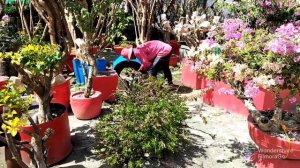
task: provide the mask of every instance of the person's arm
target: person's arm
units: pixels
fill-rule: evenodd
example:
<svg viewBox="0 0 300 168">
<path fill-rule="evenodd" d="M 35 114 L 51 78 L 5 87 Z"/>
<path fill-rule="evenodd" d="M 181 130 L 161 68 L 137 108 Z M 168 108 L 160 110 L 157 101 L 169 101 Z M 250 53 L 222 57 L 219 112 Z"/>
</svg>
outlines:
<svg viewBox="0 0 300 168">
<path fill-rule="evenodd" d="M 141 59 L 142 63 L 138 71 L 146 71 L 148 69 L 150 69 L 148 68 L 152 65 L 151 64 L 147 59 L 143 59 L 142 61 Z"/>
</svg>

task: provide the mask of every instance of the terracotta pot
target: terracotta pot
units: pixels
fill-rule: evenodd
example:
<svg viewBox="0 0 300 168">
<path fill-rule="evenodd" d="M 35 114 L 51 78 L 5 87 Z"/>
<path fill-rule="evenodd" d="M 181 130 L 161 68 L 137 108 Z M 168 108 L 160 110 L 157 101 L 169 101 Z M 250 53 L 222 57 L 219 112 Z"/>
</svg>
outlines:
<svg viewBox="0 0 300 168">
<path fill-rule="evenodd" d="M 110 71 L 111 74 L 108 76 L 98 76 L 93 78 L 92 86 L 94 90 L 99 91 L 103 94 L 102 95 L 103 100 L 114 101 L 115 97 L 116 89 L 117 91 L 118 81 L 118 74 L 114 71 Z"/>
<path fill-rule="evenodd" d="M 74 48 L 73 47 L 68 58 L 66 62 L 66 67 L 68 72 L 70 73 L 74 72 L 74 69 L 72 61 L 76 56 L 76 49 Z"/>
<path fill-rule="evenodd" d="M 249 115 L 249 111 L 248 110 L 245 106 L 242 100 L 238 99 L 235 95 L 226 95 L 222 93 L 221 94 L 218 92 L 220 88 L 231 89 L 230 85 L 226 84 L 223 82 L 216 82 L 216 84 L 213 90 L 208 91 L 203 97 L 203 99 L 204 103 L 215 106 L 217 107 L 226 109 L 228 112 L 238 114 L 243 116 L 246 117 Z"/>
<path fill-rule="evenodd" d="M 53 103 L 58 103 L 63 105 L 67 108 L 69 107 L 70 101 L 70 79 L 67 79 L 64 83 L 56 85 L 51 88 L 51 92 L 53 96 L 52 100 L 50 101 Z"/>
<path fill-rule="evenodd" d="M 81 119 L 91 119 L 96 117 L 100 115 L 101 111 L 102 104 L 103 102 L 102 93 L 98 91 L 94 91 L 96 92 L 88 98 L 85 98 L 84 96 L 84 92 L 80 92 L 73 93 L 70 100 L 71 107 L 74 114 L 76 118 Z"/>
<path fill-rule="evenodd" d="M 99 48 L 98 46 L 94 46 L 92 49 L 92 53 L 95 54 L 98 52 Z"/>
<path fill-rule="evenodd" d="M 54 130 L 54 131 L 53 135 L 49 138 L 47 143 L 48 151 L 48 164 L 52 165 L 62 160 L 68 156 L 71 152 L 72 148 L 69 123 L 68 117 L 68 113 L 66 110 L 63 114 L 56 118 L 51 121 L 37 125 L 41 132 L 43 136 L 47 128 L 50 128 Z M 23 151 L 21 151 L 22 160 L 28 165 L 30 164 L 30 159 L 27 153 Z M 20 132 L 21 141 L 23 141 L 30 142 L 31 138 L 31 137 L 26 134 Z M 33 132 L 33 127 L 31 126 L 25 126 L 27 127 L 22 127 L 21 130 L 25 130 L 31 132 Z M 64 109 L 65 111 L 65 107 L 61 105 Z"/>
<path fill-rule="evenodd" d="M 289 142 L 289 141 L 278 137 L 272 136 L 260 130 L 253 122 L 253 120 L 251 116 L 249 114 L 248 119 L 248 124 L 249 132 L 250 136 L 257 146 L 260 148 L 259 153 L 262 154 L 270 155 L 273 157 L 277 157 L 281 159 L 300 159 L 300 142 L 298 141 L 293 141 Z"/>
<path fill-rule="evenodd" d="M 174 54 L 170 57 L 169 66 L 176 67 L 178 62 L 179 62 L 179 56 Z"/>
<path fill-rule="evenodd" d="M 223 88 L 227 89 L 231 89 L 231 86 L 223 82 L 216 82 L 216 84 L 213 90 L 208 91 L 203 97 L 203 99 L 204 103 L 215 106 L 221 108 L 225 108 L 228 112 L 242 115 L 242 116 L 246 117 L 250 114 L 249 113 L 248 109 L 245 107 L 244 102 L 239 99 L 234 95 L 226 95 L 222 93 L 220 95 L 219 90 L 219 89 Z M 260 88 L 260 90 L 258 94 L 253 98 L 253 102 L 257 110 L 261 111 L 274 110 L 275 108 L 274 104 L 275 100 L 275 98 L 274 94 L 262 88 Z M 299 103 L 300 99 L 299 95 L 296 96 L 296 102 L 292 103 L 288 101 L 284 102 L 282 108 L 287 111 L 294 109 L 297 104 Z M 285 97 L 289 95 L 289 90 L 285 90 L 281 92 L 281 97 Z"/>
<path fill-rule="evenodd" d="M 4 89 L 7 82 L 8 82 L 9 78 L 10 77 L 4 76 L 0 76 L 0 90 Z"/>
<path fill-rule="evenodd" d="M 199 89 L 203 89 L 206 88 L 207 84 L 207 82 L 206 78 L 198 74 L 197 73 L 197 72 L 192 70 L 192 66 L 194 65 L 194 61 L 183 58 L 182 61 L 183 66 L 182 69 L 182 76 L 181 81 L 183 85 L 191 88 L 195 90 Z"/>
<path fill-rule="evenodd" d="M 173 52 L 175 55 L 179 55 L 180 53 L 180 44 L 175 40 L 170 40 L 169 44 L 172 46 L 173 50 Z"/>
<path fill-rule="evenodd" d="M 124 47 L 122 47 L 119 45 L 115 45 L 114 48 L 115 52 L 119 55 L 121 55 L 121 53 Z M 130 48 L 134 46 L 133 45 L 129 45 L 129 43 L 126 48 Z"/>
</svg>

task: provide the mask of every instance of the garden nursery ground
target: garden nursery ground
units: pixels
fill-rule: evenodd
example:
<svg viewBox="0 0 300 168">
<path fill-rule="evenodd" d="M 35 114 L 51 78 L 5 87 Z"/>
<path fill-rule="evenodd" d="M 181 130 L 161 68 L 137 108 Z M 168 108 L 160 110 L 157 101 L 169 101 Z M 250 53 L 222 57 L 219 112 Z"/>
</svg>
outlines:
<svg viewBox="0 0 300 168">
<path fill-rule="evenodd" d="M 174 71 L 173 73 L 176 80 L 175 84 L 179 86 L 177 93 L 188 98 L 187 103 L 189 110 L 189 115 L 191 118 L 186 121 L 190 134 L 191 144 L 181 153 L 175 156 L 168 156 L 160 163 L 150 163 L 148 167 L 167 167 L 172 168 L 176 167 L 205 168 L 213 168 L 217 167 L 228 168 L 235 168 L 254 167 L 250 161 L 250 156 L 257 148 L 249 136 L 246 118 L 238 115 L 228 113 L 224 110 L 206 105 L 199 99 L 200 91 L 192 90 L 182 86 L 180 82 L 181 75 L 178 71 Z M 96 125 L 98 118 L 91 120 L 77 120 L 70 111 L 69 117 L 71 128 L 71 132 L 73 147 L 73 151 L 66 159 L 53 166 L 55 168 L 85 168 L 110 167 L 105 165 L 104 161 L 97 158 L 95 149 L 93 150 L 95 140 L 97 133 L 94 128 Z M 102 113 L 99 118 L 110 112 L 110 104 L 105 103 L 102 107 Z M 3 163 L 3 148 L 0 148 L 0 163 Z M 202 118 L 206 118 L 207 124 Z"/>
</svg>

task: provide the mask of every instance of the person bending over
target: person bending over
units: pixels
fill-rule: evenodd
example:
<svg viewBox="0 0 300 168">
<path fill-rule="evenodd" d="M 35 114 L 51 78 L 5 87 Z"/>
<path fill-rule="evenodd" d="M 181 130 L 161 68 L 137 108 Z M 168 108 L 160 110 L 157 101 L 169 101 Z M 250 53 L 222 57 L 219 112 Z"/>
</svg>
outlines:
<svg viewBox="0 0 300 168">
<path fill-rule="evenodd" d="M 164 72 L 164 77 L 168 80 L 168 84 L 171 85 L 173 84 L 172 79 L 172 75 L 169 66 L 169 61 L 172 54 L 172 48 L 170 45 L 163 42 L 156 40 L 152 40 L 154 41 L 149 41 L 144 43 L 140 45 L 135 48 L 124 48 L 121 53 L 121 57 L 122 56 L 128 60 L 136 58 L 140 60 L 142 64 L 140 68 L 139 69 L 140 72 L 146 72 L 150 75 L 156 77 L 158 72 L 161 70 Z"/>
</svg>

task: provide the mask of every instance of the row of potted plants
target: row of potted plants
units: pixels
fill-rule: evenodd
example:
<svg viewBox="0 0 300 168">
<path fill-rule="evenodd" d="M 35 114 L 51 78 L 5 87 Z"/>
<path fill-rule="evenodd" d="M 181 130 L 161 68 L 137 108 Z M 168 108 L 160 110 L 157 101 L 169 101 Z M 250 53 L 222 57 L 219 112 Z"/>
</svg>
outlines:
<svg viewBox="0 0 300 168">
<path fill-rule="evenodd" d="M 249 130 L 251 137 L 260 148 L 269 150 L 273 150 L 273 153 L 264 153 L 268 155 L 282 155 L 289 159 L 299 159 L 298 135 L 299 111 L 296 107 L 299 103 L 299 79 L 300 75 L 299 62 L 299 38 L 300 32 L 299 23 L 296 10 L 300 6 L 296 2 L 254 1 L 242 1 L 238 3 L 227 4 L 228 8 L 233 10 L 233 16 L 246 16 L 238 18 L 228 18 L 211 29 L 207 34 L 208 38 L 195 47 L 189 52 L 190 60 L 184 60 L 183 75 L 193 75 L 194 80 L 189 82 L 194 82 L 193 87 L 199 89 L 205 88 L 206 93 L 203 98 L 204 102 L 222 107 L 232 112 L 233 111 L 248 116 Z M 197 82 L 201 83 L 196 86 Z M 183 79 L 188 78 L 183 76 Z"/>
</svg>

